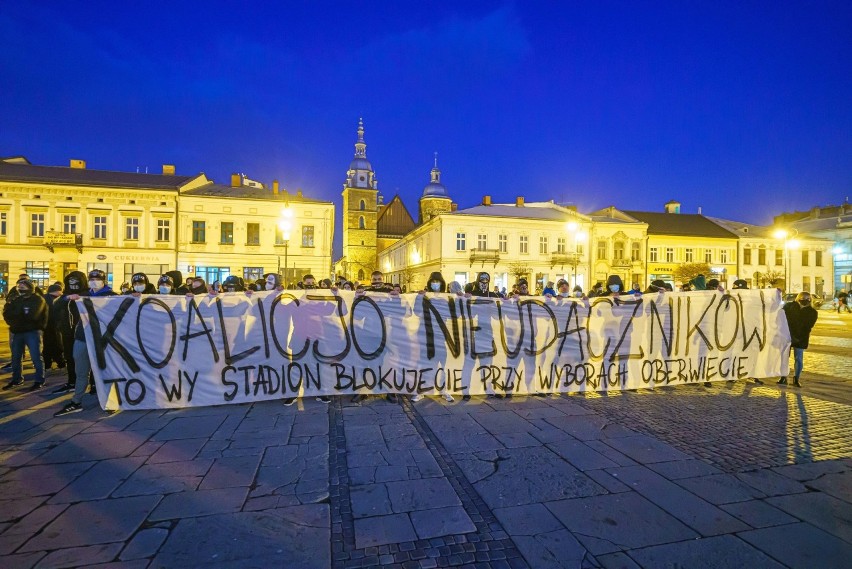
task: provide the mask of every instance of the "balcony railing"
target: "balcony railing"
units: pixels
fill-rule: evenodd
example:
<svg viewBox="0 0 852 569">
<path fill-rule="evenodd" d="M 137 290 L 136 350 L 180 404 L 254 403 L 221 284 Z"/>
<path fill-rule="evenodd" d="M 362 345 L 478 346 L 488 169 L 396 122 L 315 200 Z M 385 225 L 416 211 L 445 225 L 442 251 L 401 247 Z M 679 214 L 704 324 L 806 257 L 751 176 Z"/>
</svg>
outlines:
<svg viewBox="0 0 852 569">
<path fill-rule="evenodd" d="M 568 253 L 551 253 L 551 269 L 557 265 L 561 267 L 568 266 L 575 267 L 580 263 L 581 255 L 576 252 L 572 252 Z"/>
<path fill-rule="evenodd" d="M 613 268 L 628 268 L 632 267 L 632 262 L 630 259 L 626 259 L 622 258 L 623 259 L 614 259 L 611 264 Z"/>
<path fill-rule="evenodd" d="M 78 252 L 82 252 L 83 240 L 82 234 L 78 233 L 68 233 L 53 231 L 46 231 L 44 235 L 43 244 L 50 252 L 54 252 L 55 247 L 72 247 L 77 248 Z"/>
<path fill-rule="evenodd" d="M 475 263 L 481 263 L 482 267 L 486 263 L 492 263 L 495 268 L 500 259 L 500 252 L 496 249 L 472 249 L 469 258 L 471 267 Z"/>
</svg>

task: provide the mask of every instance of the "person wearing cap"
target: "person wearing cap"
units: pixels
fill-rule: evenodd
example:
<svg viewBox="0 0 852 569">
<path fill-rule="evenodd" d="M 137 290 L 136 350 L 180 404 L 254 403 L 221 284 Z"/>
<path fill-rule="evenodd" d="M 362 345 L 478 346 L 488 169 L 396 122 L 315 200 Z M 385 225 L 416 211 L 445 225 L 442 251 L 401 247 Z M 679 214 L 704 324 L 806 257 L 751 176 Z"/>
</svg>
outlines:
<svg viewBox="0 0 852 569">
<path fill-rule="evenodd" d="M 58 370 L 64 368 L 66 365 L 59 328 L 59 318 L 63 317 L 53 308 L 59 304 L 57 301 L 62 297 L 62 283 L 56 282 L 48 286 L 47 293 L 44 297 L 48 308 L 48 323 L 43 336 L 43 357 L 45 370 L 50 369 L 55 361 Z"/>
<path fill-rule="evenodd" d="M 157 282 L 157 286 L 156 290 L 158 294 L 165 295 L 169 295 L 174 293 L 174 281 L 170 275 L 167 273 L 160 276 Z"/>
<path fill-rule="evenodd" d="M 86 276 L 83 272 L 74 270 L 64 277 L 64 294 L 54 302 L 53 306 L 61 339 L 64 357 L 66 363 L 67 377 L 66 383 L 53 391 L 53 393 L 66 393 L 74 390 L 76 383 L 76 367 L 73 355 L 74 341 L 74 328 L 70 308 L 71 301 L 69 299 L 70 295 L 85 293 L 85 286 Z"/>
<path fill-rule="evenodd" d="M 563 298 L 567 298 L 571 296 L 570 285 L 566 279 L 562 278 L 557 281 L 556 286 L 556 294 L 552 296 L 558 296 Z"/>
<path fill-rule="evenodd" d="M 733 289 L 747 289 L 749 288 L 746 280 L 742 279 L 738 279 L 733 282 Z"/>
<path fill-rule="evenodd" d="M 222 284 L 222 288 L 223 292 L 243 292 L 246 290 L 244 281 L 241 277 L 234 275 L 230 275 L 224 280 Z M 193 281 L 193 288 L 195 288 L 195 281 Z"/>
<path fill-rule="evenodd" d="M 516 296 L 530 296 L 528 282 L 526 278 L 520 278 L 517 283 L 517 290 L 515 293 Z"/>
<path fill-rule="evenodd" d="M 82 398 L 85 393 L 91 368 L 84 330 L 76 301 L 84 296 L 99 298 L 117 295 L 107 283 L 105 272 L 99 269 L 93 269 L 88 274 L 88 290 L 81 293 L 72 294 L 68 296 L 70 312 L 74 328 L 74 339 L 73 356 L 75 364 L 75 372 L 76 378 L 74 392 L 71 401 L 64 406 L 60 411 L 54 413 L 54 418 L 82 411 Z"/>
<path fill-rule="evenodd" d="M 146 274 L 141 272 L 132 275 L 130 285 L 130 290 L 126 294 L 130 294 L 137 297 L 143 294 L 154 294 L 158 291 L 150 282 Z"/>
<path fill-rule="evenodd" d="M 48 322 L 48 315 L 47 304 L 43 297 L 36 293 L 36 285 L 28 278 L 20 278 L 16 284 L 17 293 L 12 299 L 7 301 L 3 309 L 3 316 L 12 336 L 12 379 L 2 390 L 8 390 L 23 385 L 24 381 L 22 373 L 22 361 L 25 348 L 29 353 L 35 368 L 35 378 L 30 390 L 35 391 L 45 386 L 44 365 L 42 357 L 42 344 L 43 332 Z"/>
</svg>

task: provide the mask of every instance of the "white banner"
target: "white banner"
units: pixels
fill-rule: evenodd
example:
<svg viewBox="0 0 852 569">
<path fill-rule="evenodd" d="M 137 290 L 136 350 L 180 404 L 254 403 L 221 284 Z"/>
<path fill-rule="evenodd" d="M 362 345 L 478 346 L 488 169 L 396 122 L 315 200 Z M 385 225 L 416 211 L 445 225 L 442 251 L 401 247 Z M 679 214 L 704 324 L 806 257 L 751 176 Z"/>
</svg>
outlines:
<svg viewBox="0 0 852 569">
<path fill-rule="evenodd" d="M 383 293 L 358 296 L 351 292 L 303 291 L 232 293 L 191 298 L 155 295 L 78 299 L 101 406 L 107 409 L 151 409 L 241 403 L 297 396 L 371 394 L 515 394 L 618 390 L 759 377 L 776 377 L 788 374 L 790 337 L 778 290 L 738 290 L 728 295 L 713 291 L 596 298 L 585 300 L 526 297 L 515 301 L 433 294 L 391 296 Z"/>
</svg>

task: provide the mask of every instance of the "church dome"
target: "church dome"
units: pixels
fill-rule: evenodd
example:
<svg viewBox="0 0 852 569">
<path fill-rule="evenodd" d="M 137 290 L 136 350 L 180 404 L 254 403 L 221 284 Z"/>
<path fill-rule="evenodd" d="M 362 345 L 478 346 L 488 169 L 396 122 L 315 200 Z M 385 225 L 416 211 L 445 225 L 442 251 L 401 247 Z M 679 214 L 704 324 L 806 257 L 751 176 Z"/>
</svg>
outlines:
<svg viewBox="0 0 852 569">
<path fill-rule="evenodd" d="M 431 171 L 431 180 L 424 188 L 422 196 L 423 198 L 432 197 L 438 197 L 449 198 L 447 190 L 440 180 L 441 172 L 437 164 L 437 153 L 436 151 L 434 165 Z"/>
<path fill-rule="evenodd" d="M 363 170 L 372 171 L 372 167 L 369 161 L 364 157 L 355 157 L 350 164 L 349 169 L 352 170 Z"/>
</svg>

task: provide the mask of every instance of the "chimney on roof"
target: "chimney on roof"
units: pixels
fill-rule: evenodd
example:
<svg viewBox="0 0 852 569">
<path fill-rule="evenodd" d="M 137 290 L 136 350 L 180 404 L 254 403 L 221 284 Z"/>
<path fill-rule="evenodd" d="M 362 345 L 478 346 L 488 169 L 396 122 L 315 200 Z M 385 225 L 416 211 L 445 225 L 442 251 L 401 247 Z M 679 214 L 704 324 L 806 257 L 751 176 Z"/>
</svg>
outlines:
<svg viewBox="0 0 852 569">
<path fill-rule="evenodd" d="M 279 181 L 277 180 L 273 180 L 272 185 L 273 195 L 278 195 L 279 193 Z"/>
<path fill-rule="evenodd" d="M 175 166 L 170 164 L 164 164 L 162 167 L 162 171 L 163 175 L 175 175 Z"/>
<path fill-rule="evenodd" d="M 491 196 L 489 195 L 484 195 L 482 201 L 482 205 L 487 206 L 488 206 L 492 205 Z"/>
<path fill-rule="evenodd" d="M 674 201 L 676 200 L 671 200 L 665 204 L 665 213 L 675 214 L 679 214 L 681 206 L 680 202 Z"/>
<path fill-rule="evenodd" d="M 86 169 L 86 163 L 84 160 L 76 159 L 71 159 L 70 162 L 70 168 L 75 169 Z"/>
<path fill-rule="evenodd" d="M 232 173 L 231 176 L 231 187 L 237 188 L 236 187 L 241 187 L 241 175 L 237 173 Z"/>
<path fill-rule="evenodd" d="M 301 198 L 303 197 L 301 189 L 300 188 L 297 192 L 296 197 Z"/>
<path fill-rule="evenodd" d="M 450 211 L 453 212 L 457 211 L 458 207 L 458 204 L 454 202 L 451 202 L 451 207 Z"/>
<path fill-rule="evenodd" d="M 516 197 L 516 207 L 524 207 L 524 198 L 523 196 L 520 196 Z"/>
<path fill-rule="evenodd" d="M 811 213 L 811 218 L 815 219 L 819 219 L 821 211 L 820 207 L 816 207 L 812 208 Z"/>
<path fill-rule="evenodd" d="M 702 215 L 702 207 L 700 206 L 698 206 L 698 212 L 697 210 L 698 215 Z"/>
</svg>

